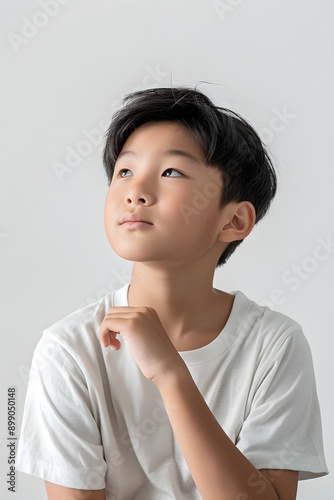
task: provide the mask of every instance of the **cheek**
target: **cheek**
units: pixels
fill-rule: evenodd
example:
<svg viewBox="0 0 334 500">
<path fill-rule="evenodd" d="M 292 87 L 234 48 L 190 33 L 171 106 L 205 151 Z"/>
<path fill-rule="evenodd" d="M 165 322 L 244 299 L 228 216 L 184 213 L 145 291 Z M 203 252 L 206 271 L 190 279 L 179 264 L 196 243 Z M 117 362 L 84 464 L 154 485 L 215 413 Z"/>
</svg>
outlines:
<svg viewBox="0 0 334 500">
<path fill-rule="evenodd" d="M 110 215 L 114 214 L 117 207 L 118 206 L 120 206 L 120 198 L 119 193 L 115 189 L 114 185 L 113 187 L 110 187 L 105 199 L 104 211 L 105 217 L 110 217 Z"/>
<path fill-rule="evenodd" d="M 212 197 L 207 196 L 201 191 L 197 190 L 191 199 L 186 202 L 180 203 L 178 206 L 180 216 L 180 220 L 185 227 L 203 234 L 203 232 L 209 234 L 215 226 L 216 227 L 220 217 L 220 200 L 219 196 Z"/>
<path fill-rule="evenodd" d="M 104 224 L 106 232 L 108 228 L 108 226 L 110 223 L 111 213 L 112 213 L 109 201 L 107 198 L 104 207 Z"/>
<path fill-rule="evenodd" d="M 109 240 L 112 235 L 112 228 L 116 221 L 117 221 L 117 217 L 115 200 L 112 196 L 108 194 L 105 201 L 104 210 L 104 225 L 107 236 Z"/>
</svg>

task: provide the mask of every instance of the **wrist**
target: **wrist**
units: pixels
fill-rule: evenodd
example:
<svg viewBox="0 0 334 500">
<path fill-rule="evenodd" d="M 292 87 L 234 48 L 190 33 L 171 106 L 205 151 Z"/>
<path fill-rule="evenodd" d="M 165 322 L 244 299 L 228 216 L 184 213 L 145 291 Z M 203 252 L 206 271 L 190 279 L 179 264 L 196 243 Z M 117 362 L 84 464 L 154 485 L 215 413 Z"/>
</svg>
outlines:
<svg viewBox="0 0 334 500">
<path fill-rule="evenodd" d="M 171 390 L 177 386 L 181 381 L 185 381 L 188 377 L 192 378 L 188 369 L 186 365 L 181 357 L 179 357 L 179 361 L 171 366 L 163 370 L 152 379 L 153 382 L 157 387 L 162 394 Z"/>
<path fill-rule="evenodd" d="M 155 383 L 159 391 L 165 407 L 169 419 L 173 418 L 180 413 L 180 410 L 186 396 L 192 390 L 189 390 L 191 386 L 194 382 L 190 373 L 184 361 L 181 358 L 181 363 L 176 367 L 174 369 L 161 374 L 155 381 Z"/>
</svg>

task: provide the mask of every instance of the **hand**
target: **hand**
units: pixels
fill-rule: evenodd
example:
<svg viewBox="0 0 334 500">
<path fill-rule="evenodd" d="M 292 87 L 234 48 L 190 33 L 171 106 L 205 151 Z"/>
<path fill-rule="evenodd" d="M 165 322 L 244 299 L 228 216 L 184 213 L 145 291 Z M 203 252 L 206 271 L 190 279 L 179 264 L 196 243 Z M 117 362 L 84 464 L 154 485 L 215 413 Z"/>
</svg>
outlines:
<svg viewBox="0 0 334 500">
<path fill-rule="evenodd" d="M 164 375 L 168 373 L 173 373 L 179 368 L 184 366 L 184 363 L 165 331 L 155 310 L 149 307 L 111 307 L 100 325 L 99 334 L 99 339 L 104 347 L 111 347 L 119 351 L 121 344 L 117 336 L 119 333 L 127 341 L 132 355 L 145 377 L 156 383 Z"/>
</svg>

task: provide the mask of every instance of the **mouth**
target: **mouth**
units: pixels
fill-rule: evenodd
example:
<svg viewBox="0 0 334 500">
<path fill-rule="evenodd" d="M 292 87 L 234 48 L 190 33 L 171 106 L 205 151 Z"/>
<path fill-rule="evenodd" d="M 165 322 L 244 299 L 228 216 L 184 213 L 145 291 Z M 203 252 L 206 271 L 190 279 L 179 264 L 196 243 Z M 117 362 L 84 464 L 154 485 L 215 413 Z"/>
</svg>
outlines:
<svg viewBox="0 0 334 500">
<path fill-rule="evenodd" d="M 127 215 L 121 219 L 120 225 L 122 225 L 128 227 L 141 227 L 152 226 L 153 224 L 149 221 L 145 219 L 141 216 L 133 214 L 129 215 Z"/>
<path fill-rule="evenodd" d="M 127 221 L 122 224 L 123 227 L 131 228 L 135 229 L 136 227 L 137 229 L 147 227 L 151 227 L 152 225 L 153 224 L 142 221 Z"/>
</svg>

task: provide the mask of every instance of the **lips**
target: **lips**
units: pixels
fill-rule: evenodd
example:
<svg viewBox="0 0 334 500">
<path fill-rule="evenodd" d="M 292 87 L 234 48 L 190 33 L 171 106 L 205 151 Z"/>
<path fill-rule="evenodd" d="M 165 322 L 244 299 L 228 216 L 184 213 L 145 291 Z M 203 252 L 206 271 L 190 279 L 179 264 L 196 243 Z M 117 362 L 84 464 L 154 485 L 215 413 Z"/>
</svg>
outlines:
<svg viewBox="0 0 334 500">
<path fill-rule="evenodd" d="M 144 217 L 139 214 L 127 214 L 129 215 L 125 215 L 121 220 L 120 224 L 122 225 L 128 223 L 141 223 L 145 224 L 154 225 L 149 221 L 144 218 Z"/>
</svg>

